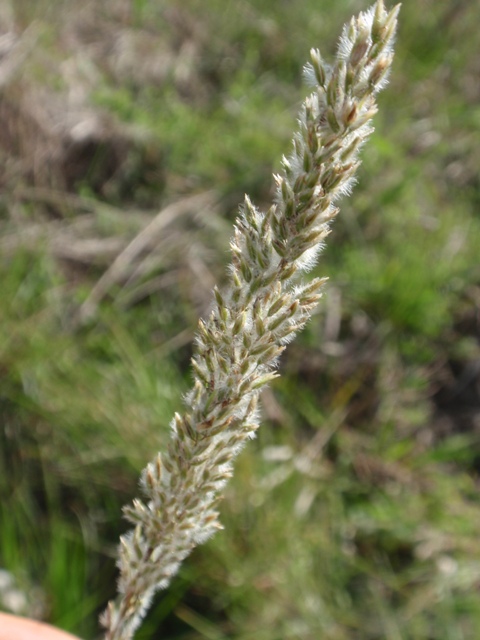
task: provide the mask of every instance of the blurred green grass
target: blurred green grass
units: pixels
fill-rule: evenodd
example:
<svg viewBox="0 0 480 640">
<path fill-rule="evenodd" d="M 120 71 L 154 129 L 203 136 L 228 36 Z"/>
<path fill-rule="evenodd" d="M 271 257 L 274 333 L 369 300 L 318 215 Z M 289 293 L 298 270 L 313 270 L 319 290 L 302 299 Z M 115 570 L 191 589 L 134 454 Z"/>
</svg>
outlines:
<svg viewBox="0 0 480 640">
<path fill-rule="evenodd" d="M 224 278 L 230 224 L 245 191 L 263 206 L 271 196 L 271 174 L 288 148 L 297 110 L 304 95 L 300 72 L 312 45 L 331 55 L 342 24 L 366 5 L 357 1 L 226 1 L 63 3 L 1 0 L 3 30 L 18 33 L 33 23 L 37 33 L 34 52 L 0 94 L 0 111 L 6 124 L 0 145 L 1 166 L 0 357 L 1 472 L 0 565 L 12 573 L 27 602 L 21 612 L 39 616 L 87 639 L 98 638 L 97 616 L 115 590 L 114 546 L 124 528 L 120 508 L 136 494 L 138 473 L 154 452 L 166 444 L 169 420 L 189 385 L 190 343 L 198 315 L 208 309 L 210 284 Z M 359 183 L 345 202 L 315 274 L 330 276 L 329 287 L 320 311 L 287 352 L 281 366 L 283 377 L 264 395 L 264 423 L 257 440 L 242 453 L 221 509 L 225 531 L 192 555 L 167 593 L 160 595 L 138 638 L 269 640 L 289 638 L 340 640 L 467 640 L 480 636 L 479 358 L 480 240 L 478 165 L 480 146 L 477 31 L 480 9 L 475 3 L 450 0 L 403 2 L 396 58 L 389 88 L 381 95 L 375 135 L 363 152 Z M 150 246 L 96 299 L 93 316 L 78 313 L 120 250 L 166 205 L 191 194 L 214 189 L 216 201 L 209 216 L 185 215 L 162 228 L 159 256 Z M 56 132 L 21 96 L 46 88 L 68 116 L 82 110 L 105 119 L 99 134 L 80 147 Z"/>
</svg>

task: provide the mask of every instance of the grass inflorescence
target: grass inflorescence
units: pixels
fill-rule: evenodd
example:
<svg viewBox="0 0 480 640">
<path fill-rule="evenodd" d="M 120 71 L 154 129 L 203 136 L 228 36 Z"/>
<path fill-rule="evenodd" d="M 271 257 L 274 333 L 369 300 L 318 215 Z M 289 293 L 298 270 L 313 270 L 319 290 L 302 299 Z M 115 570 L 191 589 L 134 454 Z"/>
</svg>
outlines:
<svg viewBox="0 0 480 640">
<path fill-rule="evenodd" d="M 138 473 L 154 451 L 168 448 L 170 420 L 190 386 L 191 345 L 199 316 L 207 318 L 214 282 L 222 292 L 231 224 L 244 190 L 263 212 L 269 209 L 272 161 L 278 174 L 303 93 L 298 72 L 311 45 L 320 44 L 325 59 L 333 59 L 338 25 L 365 6 L 328 1 L 297 4 L 212 2 L 207 9 L 195 1 L 154 3 L 71 3 L 67 9 L 54 2 L 20 2 L 2 5 L 2 65 L 10 50 L 18 64 L 2 88 L 1 184 L 1 431 L 2 497 L 0 562 L 5 570 L 0 597 L 2 608 L 46 619 L 87 639 L 98 635 L 98 615 L 115 593 L 115 547 L 123 526 L 118 515 L 135 492 Z M 478 371 L 478 161 L 476 3 L 404 3 L 394 72 L 375 119 L 376 130 L 364 151 L 353 198 L 345 200 L 314 277 L 330 276 L 317 314 L 281 356 L 278 380 L 261 396 L 264 427 L 238 458 L 220 510 L 224 532 L 196 551 L 155 604 L 136 637 L 257 638 L 467 639 L 479 635 Z M 40 55 L 21 60 L 33 47 Z"/>
</svg>

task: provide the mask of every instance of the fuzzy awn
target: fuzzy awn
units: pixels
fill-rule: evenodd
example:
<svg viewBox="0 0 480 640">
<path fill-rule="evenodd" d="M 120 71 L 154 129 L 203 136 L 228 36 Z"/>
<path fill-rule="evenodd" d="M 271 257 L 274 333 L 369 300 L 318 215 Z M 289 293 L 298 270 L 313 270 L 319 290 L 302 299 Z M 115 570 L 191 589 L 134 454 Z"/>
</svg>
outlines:
<svg viewBox="0 0 480 640">
<path fill-rule="evenodd" d="M 235 225 L 228 285 L 221 291 L 215 287 L 213 308 L 209 317 L 199 322 L 192 365 L 195 384 L 186 397 L 186 412 L 174 416 L 170 443 L 167 452 L 158 454 L 142 473 L 141 485 L 145 498 L 125 507 L 125 515 L 135 528 L 121 538 L 118 564 L 120 571 L 118 600 L 110 603 L 102 618 L 107 640 L 130 640 L 138 627 L 155 592 L 166 587 L 192 549 L 221 528 L 215 507 L 221 490 L 232 473 L 232 461 L 259 426 L 257 408 L 259 391 L 276 377 L 275 365 L 286 344 L 302 329 L 320 298 L 324 278 L 302 283 L 298 276 L 313 266 L 338 209 L 335 204 L 340 196 L 349 193 L 358 164 L 357 153 L 372 131 L 369 123 L 376 110 L 375 94 L 385 85 L 393 57 L 393 44 L 399 6 L 388 13 L 382 0 L 344 26 L 334 66 L 326 65 L 317 49 L 311 51 L 311 62 L 305 66 L 305 77 L 314 89 L 302 106 L 290 156 L 282 161 L 283 171 L 276 177 L 276 201 L 266 213 L 258 210 L 247 197 Z"/>
</svg>

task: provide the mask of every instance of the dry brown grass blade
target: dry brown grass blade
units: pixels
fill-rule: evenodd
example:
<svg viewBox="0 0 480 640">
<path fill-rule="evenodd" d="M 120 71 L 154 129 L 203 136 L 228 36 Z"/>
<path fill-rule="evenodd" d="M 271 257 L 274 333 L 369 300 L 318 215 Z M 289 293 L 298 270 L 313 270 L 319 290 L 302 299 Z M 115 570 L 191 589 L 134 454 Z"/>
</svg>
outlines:
<svg viewBox="0 0 480 640">
<path fill-rule="evenodd" d="M 113 259 L 122 249 L 125 245 L 125 240 L 120 237 L 78 237 L 83 233 L 90 231 L 94 226 L 95 220 L 90 216 L 86 216 L 72 224 L 68 224 L 62 221 L 55 221 L 32 223 L 7 233 L 0 239 L 0 251 L 4 257 L 12 257 L 20 249 L 36 251 L 43 245 L 53 257 L 60 260 L 66 260 L 85 265 L 95 265 L 102 266 Z"/>
<path fill-rule="evenodd" d="M 34 48 L 40 35 L 40 29 L 38 24 L 34 22 L 19 36 L 10 30 L 0 35 L 0 92 L 12 81 Z"/>
<path fill-rule="evenodd" d="M 160 235 L 169 225 L 180 217 L 213 206 L 214 200 L 213 192 L 209 191 L 184 198 L 169 205 L 160 211 L 135 237 L 116 258 L 111 265 L 100 278 L 92 289 L 89 295 L 79 309 L 78 318 L 80 322 L 85 321 L 94 315 L 98 304 L 113 286 L 125 277 L 131 269 L 132 265 L 141 254 L 151 248 L 157 241 Z"/>
</svg>

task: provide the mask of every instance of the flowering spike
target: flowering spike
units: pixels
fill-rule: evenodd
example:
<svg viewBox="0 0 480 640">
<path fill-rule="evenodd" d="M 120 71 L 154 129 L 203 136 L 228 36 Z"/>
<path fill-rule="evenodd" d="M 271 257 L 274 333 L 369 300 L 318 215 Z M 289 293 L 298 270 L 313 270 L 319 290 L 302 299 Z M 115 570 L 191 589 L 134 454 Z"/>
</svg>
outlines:
<svg viewBox="0 0 480 640">
<path fill-rule="evenodd" d="M 331 67 L 326 65 L 317 49 L 311 50 L 311 63 L 305 66 L 305 75 L 315 88 L 303 105 L 290 156 L 282 160 L 282 172 L 274 178 L 276 188 L 275 205 L 265 213 L 257 210 L 247 195 L 237 220 L 231 247 L 230 281 L 225 290 L 214 289 L 212 310 L 207 319 L 200 321 L 192 360 L 194 387 L 185 397 L 187 412 L 175 415 L 171 425 L 171 440 L 166 452 L 147 465 L 142 475 L 142 487 L 148 497 L 148 503 L 135 500 L 124 512 L 135 528 L 121 538 L 118 564 L 120 571 L 118 599 L 109 605 L 101 620 L 106 630 L 105 640 L 131 640 L 142 619 L 155 591 L 167 587 L 181 563 L 194 547 L 207 539 L 220 527 L 214 507 L 221 489 L 232 473 L 232 462 L 244 442 L 253 437 L 258 427 L 257 405 L 260 390 L 279 375 L 274 369 L 277 358 L 296 332 L 303 328 L 320 296 L 321 280 L 294 285 L 300 274 L 313 265 L 337 209 L 332 203 L 349 190 L 356 167 L 358 150 L 370 133 L 369 121 L 376 111 L 375 96 L 385 83 L 391 63 L 398 8 L 387 13 L 382 0 L 378 0 L 373 8 L 355 18 L 343 30 L 336 60 Z"/>
</svg>

